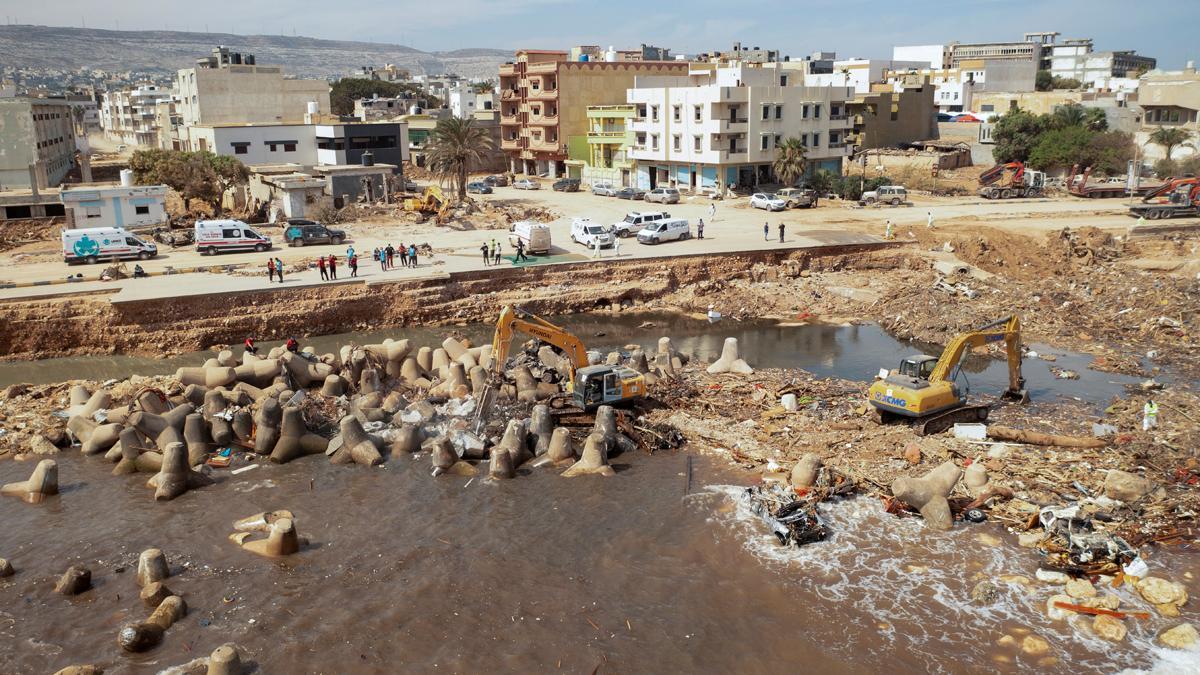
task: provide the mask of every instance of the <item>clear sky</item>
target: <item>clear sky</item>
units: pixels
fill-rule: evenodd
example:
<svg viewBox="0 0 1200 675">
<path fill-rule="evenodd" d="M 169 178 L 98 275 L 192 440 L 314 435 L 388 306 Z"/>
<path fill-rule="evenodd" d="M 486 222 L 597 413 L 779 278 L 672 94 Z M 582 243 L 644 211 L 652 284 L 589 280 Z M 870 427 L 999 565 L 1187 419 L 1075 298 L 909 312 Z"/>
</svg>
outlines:
<svg viewBox="0 0 1200 675">
<path fill-rule="evenodd" d="M 26 0 L 0 0 L 0 13 L 7 22 L 100 28 L 189 30 L 251 34 L 295 34 L 321 38 L 398 43 L 429 51 L 474 47 L 513 48 L 565 48 L 577 44 L 615 45 L 620 48 L 649 43 L 688 53 L 726 48 L 739 39 L 743 45 L 777 49 L 796 58 L 815 51 L 836 51 L 840 57 L 890 57 L 892 45 L 1017 40 L 1027 31 L 1059 31 L 1063 37 L 1093 37 L 1097 51 L 1131 49 L 1158 58 L 1161 68 L 1178 69 L 1189 59 L 1200 61 L 1200 17 L 1197 0 L 1180 0 L 1172 5 L 1126 0 L 808 0 L 799 2 L 748 0 L 675 0 L 663 3 L 638 0 L 457 0 L 448 3 L 428 0 L 131 0 L 59 0 L 31 3 Z"/>
</svg>

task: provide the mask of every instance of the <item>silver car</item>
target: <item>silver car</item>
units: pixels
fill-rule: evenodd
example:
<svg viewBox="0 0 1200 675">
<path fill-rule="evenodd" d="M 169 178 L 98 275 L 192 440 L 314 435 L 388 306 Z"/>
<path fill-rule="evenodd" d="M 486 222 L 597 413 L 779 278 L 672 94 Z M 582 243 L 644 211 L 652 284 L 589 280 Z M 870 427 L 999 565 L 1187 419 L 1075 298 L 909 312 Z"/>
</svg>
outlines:
<svg viewBox="0 0 1200 675">
<path fill-rule="evenodd" d="M 677 204 L 680 200 L 680 193 L 678 189 L 672 188 L 656 188 L 645 194 L 644 201 L 666 204 Z"/>
<path fill-rule="evenodd" d="M 524 179 L 519 179 L 513 182 L 512 186 L 514 189 L 529 190 L 538 190 L 541 186 L 539 182 L 528 178 L 522 178 Z"/>
<path fill-rule="evenodd" d="M 591 191 L 593 195 L 612 197 L 616 195 L 620 188 L 610 183 L 600 182 L 602 183 L 593 183 L 591 187 Z"/>
<path fill-rule="evenodd" d="M 784 211 L 787 207 L 787 202 L 777 197 L 772 193 L 754 193 L 749 200 L 749 205 L 754 208 L 764 209 L 770 211 Z"/>
</svg>

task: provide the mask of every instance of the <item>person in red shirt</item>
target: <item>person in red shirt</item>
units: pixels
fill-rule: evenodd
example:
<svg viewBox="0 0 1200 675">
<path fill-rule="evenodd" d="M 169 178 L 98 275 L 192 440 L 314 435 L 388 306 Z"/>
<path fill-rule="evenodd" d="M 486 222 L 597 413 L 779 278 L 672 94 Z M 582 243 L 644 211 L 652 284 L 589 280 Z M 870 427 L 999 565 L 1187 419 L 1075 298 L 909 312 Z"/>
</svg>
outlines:
<svg viewBox="0 0 1200 675">
<path fill-rule="evenodd" d="M 358 260 L 357 255 L 352 255 L 349 259 L 348 263 L 351 270 L 351 277 L 356 277 L 357 275 Z"/>
<path fill-rule="evenodd" d="M 273 282 L 275 275 L 275 263 L 273 258 L 268 258 L 267 267 L 269 281 Z"/>
<path fill-rule="evenodd" d="M 336 257 L 331 253 L 328 257 L 328 266 L 330 278 L 333 280 L 337 280 L 336 261 Z"/>
<path fill-rule="evenodd" d="M 326 266 L 326 260 L 323 256 L 319 256 L 317 262 L 318 267 L 320 276 L 322 280 L 329 280 L 329 275 Z"/>
<path fill-rule="evenodd" d="M 244 348 L 246 353 L 253 354 L 257 354 L 258 350 L 256 346 L 253 338 L 249 337 L 244 340 Z"/>
</svg>

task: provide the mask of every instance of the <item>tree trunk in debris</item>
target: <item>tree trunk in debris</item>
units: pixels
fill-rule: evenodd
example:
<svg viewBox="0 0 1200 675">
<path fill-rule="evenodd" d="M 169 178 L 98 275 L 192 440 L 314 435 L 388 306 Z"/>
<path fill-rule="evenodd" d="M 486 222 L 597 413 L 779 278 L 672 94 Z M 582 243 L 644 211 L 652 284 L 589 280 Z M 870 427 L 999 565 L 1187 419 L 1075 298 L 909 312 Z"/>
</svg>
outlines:
<svg viewBox="0 0 1200 675">
<path fill-rule="evenodd" d="M 987 435 L 995 440 L 1015 442 L 1036 445 L 1081 448 L 1102 448 L 1108 445 L 1107 441 L 1097 438 L 1057 435 L 1010 428 L 1001 426 L 992 425 L 987 427 Z"/>
</svg>

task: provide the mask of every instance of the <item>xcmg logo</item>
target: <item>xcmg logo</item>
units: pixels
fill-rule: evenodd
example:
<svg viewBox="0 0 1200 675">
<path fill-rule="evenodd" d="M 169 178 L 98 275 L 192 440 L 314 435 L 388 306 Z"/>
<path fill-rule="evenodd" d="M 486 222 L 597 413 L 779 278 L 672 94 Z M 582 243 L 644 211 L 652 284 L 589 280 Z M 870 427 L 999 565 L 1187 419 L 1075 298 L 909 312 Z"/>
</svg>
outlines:
<svg viewBox="0 0 1200 675">
<path fill-rule="evenodd" d="M 875 400 L 882 402 L 886 404 L 898 407 L 906 407 L 907 400 L 876 392 L 874 396 Z"/>
</svg>

